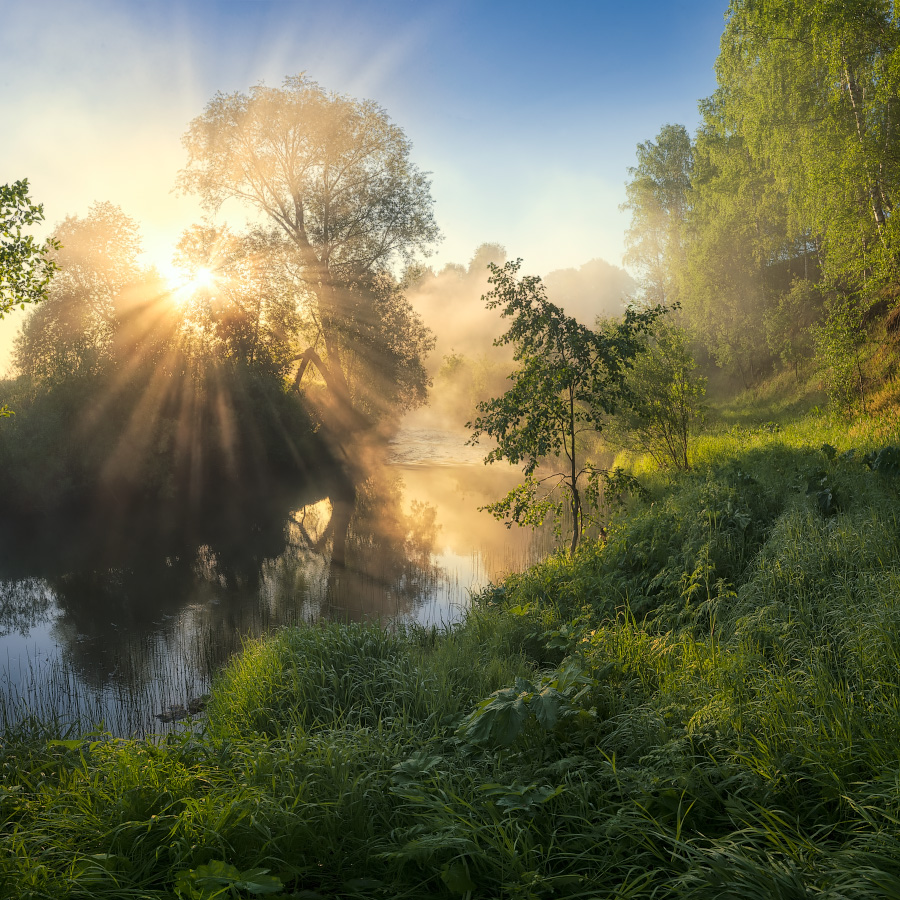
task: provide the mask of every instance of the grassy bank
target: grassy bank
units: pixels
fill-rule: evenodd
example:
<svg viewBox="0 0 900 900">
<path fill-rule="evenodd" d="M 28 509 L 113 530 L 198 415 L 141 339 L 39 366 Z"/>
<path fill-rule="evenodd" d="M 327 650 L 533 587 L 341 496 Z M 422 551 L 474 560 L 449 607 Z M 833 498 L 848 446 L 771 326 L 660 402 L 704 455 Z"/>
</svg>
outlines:
<svg viewBox="0 0 900 900">
<path fill-rule="evenodd" d="M 699 442 L 695 471 L 673 479 L 645 473 L 649 496 L 610 529 L 608 542 L 551 560 L 479 596 L 465 622 L 446 634 L 331 625 L 286 631 L 249 647 L 218 680 L 202 729 L 156 743 L 104 739 L 100 734 L 63 742 L 34 722 L 3 738 L 0 748 L 0 897 L 207 897 L 220 896 L 532 898 L 553 897 L 900 897 L 900 452 L 878 451 L 900 441 L 895 419 L 883 416 L 848 427 L 813 413 L 785 421 L 726 420 Z"/>
</svg>

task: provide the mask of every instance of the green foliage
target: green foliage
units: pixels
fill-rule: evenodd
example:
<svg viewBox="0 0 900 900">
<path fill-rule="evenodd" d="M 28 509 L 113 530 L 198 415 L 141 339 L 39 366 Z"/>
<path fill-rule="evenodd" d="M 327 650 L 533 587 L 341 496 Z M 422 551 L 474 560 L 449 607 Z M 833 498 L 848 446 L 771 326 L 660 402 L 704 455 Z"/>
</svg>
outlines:
<svg viewBox="0 0 900 900">
<path fill-rule="evenodd" d="M 28 196 L 28 180 L 21 180 L 10 184 L 0 185 L 0 319 L 17 306 L 24 308 L 25 303 L 37 303 L 44 299 L 53 275 L 57 268 L 52 258 L 52 251 L 58 246 L 52 239 L 39 245 L 31 235 L 23 235 L 23 229 L 43 221 L 44 217 L 42 204 L 33 204 Z"/>
<path fill-rule="evenodd" d="M 867 341 L 866 331 L 862 324 L 862 312 L 857 304 L 846 298 L 840 298 L 830 306 L 826 319 L 811 329 L 815 344 L 816 361 L 822 375 L 830 400 L 848 416 L 859 402 L 864 410 L 866 402 L 866 390 L 862 361 Z"/>
<path fill-rule="evenodd" d="M 486 464 L 502 460 L 522 466 L 526 481 L 500 501 L 486 508 L 499 518 L 535 527 L 550 510 L 555 510 L 558 524 L 563 501 L 569 503 L 573 530 L 571 548 L 577 548 L 588 511 L 582 480 L 596 484 L 601 472 L 584 458 L 583 441 L 587 434 L 602 431 L 607 416 L 615 411 L 623 396 L 626 373 L 640 347 L 640 336 L 661 315 L 661 308 L 639 311 L 629 307 L 622 321 L 591 331 L 550 302 L 538 277 L 516 278 L 521 260 L 500 267 L 490 264 L 492 289 L 484 298 L 489 309 L 500 308 L 502 316 L 512 320 L 509 330 L 494 343 L 513 346 L 518 368 L 510 375 L 511 387 L 500 397 L 478 404 L 480 415 L 466 426 L 472 429 L 472 444 L 484 433 L 498 444 L 485 458 Z M 558 459 L 560 468 L 545 475 L 536 473 L 540 464 Z M 553 500 L 546 486 L 561 493 L 566 500 Z"/>
<path fill-rule="evenodd" d="M 578 703 L 596 683 L 585 671 L 583 661 L 572 657 L 560 670 L 541 675 L 533 682 L 523 678 L 517 678 L 514 686 L 497 691 L 481 702 L 471 714 L 465 718 L 457 732 L 469 742 L 502 748 L 512 745 L 519 736 L 528 721 L 533 718 L 544 730 L 553 731 L 562 720 L 573 716 L 584 715 L 586 711 L 578 708 Z"/>
<path fill-rule="evenodd" d="M 787 2 L 760 4 L 738 0 L 731 5 L 717 68 L 721 97 L 730 119 L 745 137 L 751 155 L 765 165 L 783 188 L 792 233 L 810 235 L 821 245 L 825 275 L 834 283 L 842 280 L 858 290 L 874 275 L 876 280 L 893 279 L 896 273 L 896 226 L 890 217 L 900 172 L 892 147 L 895 125 L 891 111 L 900 89 L 896 64 L 900 33 L 893 9 L 881 0 L 856 0 L 850 4 L 819 0 L 800 6 Z"/>
<path fill-rule="evenodd" d="M 683 258 L 686 225 L 691 198 L 691 177 L 693 165 L 693 150 L 690 137 L 683 125 L 665 125 L 654 142 L 650 141 L 637 145 L 638 165 L 628 170 L 631 180 L 626 186 L 627 202 L 621 207 L 632 211 L 632 222 L 626 237 L 628 248 L 624 261 L 637 267 L 641 274 L 640 286 L 645 300 L 651 303 L 670 304 L 676 300 L 675 276 Z"/>
<path fill-rule="evenodd" d="M 50 282 L 58 267 L 52 257 L 52 251 L 59 248 L 58 242 L 51 238 L 40 246 L 31 235 L 22 235 L 22 228 L 43 221 L 43 206 L 31 203 L 28 193 L 28 180 L 23 180 L 0 186 L 0 320 L 17 305 L 24 309 L 26 303 L 37 303 L 46 298 Z M 0 419 L 14 415 L 5 403 L 0 408 Z"/>
<path fill-rule="evenodd" d="M 35 722 L 0 739 L 0 896 L 21 898 L 277 896 L 318 897 L 635 897 L 893 896 L 900 881 L 898 742 L 900 738 L 900 547 L 897 425 L 889 444 L 850 439 L 843 424 L 811 415 L 807 420 L 703 434 L 693 471 L 647 480 L 649 497 L 616 520 L 605 544 L 585 540 L 574 554 L 561 554 L 476 596 L 464 622 L 447 630 L 327 624 L 287 630 L 248 645 L 217 678 L 204 727 L 156 740 L 136 741 L 50 733 Z M 809 486 L 824 482 L 840 502 L 826 518 Z"/>
<path fill-rule="evenodd" d="M 789 290 L 780 294 L 765 316 L 766 339 L 770 350 L 799 377 L 801 369 L 814 354 L 814 335 L 813 328 L 822 314 L 823 299 L 819 288 L 807 279 L 794 278 Z"/>
<path fill-rule="evenodd" d="M 645 290 L 681 300 L 688 325 L 718 367 L 739 378 L 745 388 L 759 383 L 775 363 L 792 368 L 797 378 L 813 351 L 821 365 L 827 344 L 836 355 L 824 366 L 834 404 L 847 408 L 861 392 L 851 386 L 855 338 L 866 335 L 885 308 L 895 305 L 900 247 L 894 207 L 900 179 L 894 110 L 900 98 L 900 27 L 893 7 L 882 0 L 855 0 L 851 3 L 731 0 L 716 66 L 717 89 L 700 104 L 702 123 L 691 143 L 682 129 L 665 125 L 655 142 L 639 144 L 626 207 L 632 211 L 629 254 L 645 270 Z M 853 305 L 856 322 L 846 328 L 843 320 L 845 307 Z M 833 305 L 824 324 L 819 324 L 825 294 Z"/>
<path fill-rule="evenodd" d="M 768 270 L 774 246 L 780 248 L 785 241 L 783 198 L 766 167 L 748 155 L 744 138 L 731 127 L 728 111 L 715 96 L 700 106 L 704 121 L 696 136 L 691 208 L 683 267 L 676 274 L 685 315 L 694 334 L 699 337 L 716 363 L 727 372 L 737 375 L 745 386 L 755 382 L 769 367 L 764 321 L 769 302 Z"/>
<path fill-rule="evenodd" d="M 283 884 L 277 877 L 269 875 L 267 869 L 252 869 L 241 872 L 235 866 L 213 859 L 209 864 L 199 866 L 195 869 L 184 870 L 176 874 L 175 891 L 176 895 L 187 900 L 211 900 L 222 897 L 239 897 L 245 892 L 254 895 L 272 894 L 281 891 Z"/>
<path fill-rule="evenodd" d="M 696 364 L 689 350 L 687 333 L 674 325 L 663 323 L 656 327 L 645 349 L 635 357 L 633 365 L 627 376 L 628 400 L 623 406 L 615 425 L 621 443 L 650 454 L 659 466 L 685 470 L 689 468 L 689 441 L 703 420 L 702 401 L 706 391 L 706 379 L 696 373 Z"/>
</svg>

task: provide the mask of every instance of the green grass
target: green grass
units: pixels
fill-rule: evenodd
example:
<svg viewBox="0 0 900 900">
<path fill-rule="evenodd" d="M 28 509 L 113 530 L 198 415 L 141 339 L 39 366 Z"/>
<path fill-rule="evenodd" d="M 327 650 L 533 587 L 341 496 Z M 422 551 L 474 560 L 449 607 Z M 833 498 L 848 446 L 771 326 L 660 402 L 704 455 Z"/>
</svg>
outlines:
<svg viewBox="0 0 900 900">
<path fill-rule="evenodd" d="M 695 469 L 676 477 L 643 469 L 649 495 L 610 527 L 608 541 L 550 559 L 477 597 L 465 622 L 445 633 L 330 624 L 285 630 L 248 646 L 217 679 L 203 729 L 154 741 L 121 741 L 94 734 L 64 743 L 39 722 L 25 722 L 0 742 L 0 897 L 249 897 L 268 888 L 293 897 L 648 898 L 900 897 L 900 472 L 868 464 L 864 454 L 900 440 L 889 413 L 847 425 L 812 411 L 779 420 L 763 408 L 742 421 L 719 420 L 697 443 Z"/>
</svg>

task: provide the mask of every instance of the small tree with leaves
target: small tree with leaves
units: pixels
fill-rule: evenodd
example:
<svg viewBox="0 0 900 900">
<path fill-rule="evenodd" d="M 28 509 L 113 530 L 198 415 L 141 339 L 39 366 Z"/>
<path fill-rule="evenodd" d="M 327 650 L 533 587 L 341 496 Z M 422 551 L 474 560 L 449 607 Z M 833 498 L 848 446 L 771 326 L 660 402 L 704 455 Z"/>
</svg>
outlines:
<svg viewBox="0 0 900 900">
<path fill-rule="evenodd" d="M 691 436 L 703 419 L 702 401 L 706 390 L 706 379 L 696 373 L 697 365 L 688 348 L 688 336 L 684 330 L 668 322 L 662 322 L 650 336 L 645 347 L 636 357 L 627 377 L 628 399 L 622 406 L 615 424 L 624 445 L 649 453 L 661 468 L 689 469 L 689 445 Z"/>
<path fill-rule="evenodd" d="M 513 320 L 509 330 L 494 342 L 497 346 L 511 344 L 518 367 L 508 378 L 513 384 L 504 395 L 478 404 L 479 416 L 466 426 L 473 431 L 470 443 L 475 444 L 485 434 L 498 444 L 484 459 L 488 464 L 503 460 L 522 467 L 526 479 L 504 498 L 484 508 L 507 523 L 538 527 L 552 511 L 558 524 L 567 504 L 572 517 L 572 552 L 577 547 L 592 509 L 599 501 L 600 481 L 606 473 L 585 458 L 583 443 L 586 432 L 599 433 L 624 396 L 626 373 L 641 345 L 641 336 L 662 312 L 660 307 L 639 311 L 630 308 L 620 322 L 610 322 L 598 330 L 590 330 L 549 301 L 540 279 L 532 276 L 517 277 L 521 259 L 502 266 L 490 265 L 492 290 L 483 298 L 490 309 L 499 308 L 503 317 Z M 538 475 L 540 465 L 556 460 L 551 472 Z"/>
</svg>

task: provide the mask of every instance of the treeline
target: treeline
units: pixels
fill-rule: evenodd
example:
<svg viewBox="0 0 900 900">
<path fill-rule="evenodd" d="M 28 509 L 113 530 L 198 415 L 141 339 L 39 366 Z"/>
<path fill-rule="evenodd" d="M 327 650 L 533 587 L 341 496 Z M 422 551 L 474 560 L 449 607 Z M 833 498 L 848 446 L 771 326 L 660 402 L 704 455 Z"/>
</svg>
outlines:
<svg viewBox="0 0 900 900">
<path fill-rule="evenodd" d="M 183 234 L 173 263 L 183 275 L 178 285 L 140 267 L 138 227 L 113 205 L 97 204 L 85 218 L 66 218 L 44 248 L 21 240 L 21 227 L 43 211 L 27 199 L 27 182 L 18 182 L 0 194 L 0 313 L 22 303 L 41 301 L 25 325 L 15 349 L 16 377 L 4 385 L 0 402 L 16 412 L 15 422 L 0 434 L 0 486 L 7 510 L 34 511 L 94 505 L 105 496 L 117 510 L 170 499 L 177 510 L 217 510 L 234 495 L 264 492 L 268 483 L 318 465 L 330 446 L 342 457 L 365 433 L 424 401 L 429 379 L 423 360 L 435 341 L 405 296 L 405 285 L 393 273 L 437 240 L 429 181 L 409 160 L 410 142 L 377 104 L 330 93 L 301 74 L 272 89 L 258 85 L 247 94 L 216 95 L 183 136 L 189 159 L 177 183 L 214 213 L 227 198 L 249 204 L 266 224 L 238 234 L 223 226 L 195 225 Z"/>
<path fill-rule="evenodd" d="M 293 478 L 311 456 L 313 424 L 301 406 L 281 387 L 293 353 L 289 335 L 301 324 L 286 290 L 276 290 L 265 264 L 255 268 L 253 246 L 263 235 L 231 238 L 233 278 L 203 287 L 188 282 L 180 292 L 139 264 L 140 242 L 137 225 L 112 204 L 100 203 L 85 218 L 68 217 L 55 229 L 57 270 L 45 298 L 25 321 L 14 350 L 15 377 L 3 383 L 3 399 L 15 412 L 0 431 L 0 484 L 6 517 L 40 517 L 59 512 L 123 516 L 152 514 L 183 523 L 202 508 L 218 510 L 282 478 Z M 190 232 L 180 244 L 186 267 L 196 264 L 197 234 Z"/>
<path fill-rule="evenodd" d="M 649 302 L 680 303 L 686 324 L 710 360 L 747 387 L 778 368 L 792 369 L 800 378 L 818 369 L 834 402 L 846 408 L 866 402 L 867 372 L 893 376 L 891 345 L 900 320 L 896 310 L 900 230 L 892 212 L 900 178 L 897 125 L 900 96 L 900 25 L 891 4 L 877 0 L 813 0 L 799 4 L 786 0 L 732 0 L 716 66 L 717 90 L 699 104 L 703 121 L 692 138 L 681 125 L 665 125 L 655 139 L 639 145 L 624 207 L 633 212 L 626 260 L 640 272 L 642 291 Z"/>
<path fill-rule="evenodd" d="M 6 519 L 38 519 L 61 513 L 153 519 L 153 529 L 182 529 L 194 518 L 246 518 L 248 505 L 285 487 L 324 477 L 335 467 L 322 427 L 327 417 L 328 390 L 321 378 L 307 372 L 301 398 L 298 369 L 303 357 L 297 350 L 313 342 L 319 326 L 306 296 L 306 283 L 291 246 L 279 234 L 259 229 L 236 235 L 225 229 L 197 225 L 184 233 L 175 254 L 183 279 L 177 286 L 141 264 L 138 225 L 112 204 L 98 203 L 82 218 L 69 216 L 53 232 L 56 271 L 43 300 L 25 320 L 14 349 L 14 376 L 0 385 L 0 399 L 15 412 L 0 429 L 0 483 Z M 346 293 L 360 308 L 341 336 L 350 391 L 360 382 L 358 406 L 371 421 L 416 401 L 426 390 L 420 343 L 429 341 L 395 281 L 380 275 L 356 281 Z"/>
</svg>

